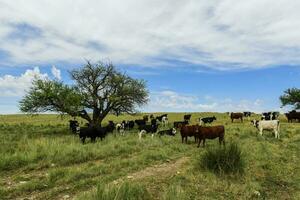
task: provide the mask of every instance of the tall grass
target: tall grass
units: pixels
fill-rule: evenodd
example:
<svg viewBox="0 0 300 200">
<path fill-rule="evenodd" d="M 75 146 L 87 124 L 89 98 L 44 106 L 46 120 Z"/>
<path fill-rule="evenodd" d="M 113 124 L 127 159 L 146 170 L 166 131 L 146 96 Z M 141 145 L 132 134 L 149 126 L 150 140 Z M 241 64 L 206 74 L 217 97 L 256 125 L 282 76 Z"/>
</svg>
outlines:
<svg viewBox="0 0 300 200">
<path fill-rule="evenodd" d="M 214 172 L 218 174 L 230 174 L 228 173 L 235 174 L 237 173 L 242 174 L 244 171 L 245 165 L 244 156 L 241 151 L 239 147 L 236 143 L 230 143 L 229 145 L 223 148 L 219 147 L 208 148 L 207 150 L 201 158 L 201 165 L 205 168 Z"/>
</svg>

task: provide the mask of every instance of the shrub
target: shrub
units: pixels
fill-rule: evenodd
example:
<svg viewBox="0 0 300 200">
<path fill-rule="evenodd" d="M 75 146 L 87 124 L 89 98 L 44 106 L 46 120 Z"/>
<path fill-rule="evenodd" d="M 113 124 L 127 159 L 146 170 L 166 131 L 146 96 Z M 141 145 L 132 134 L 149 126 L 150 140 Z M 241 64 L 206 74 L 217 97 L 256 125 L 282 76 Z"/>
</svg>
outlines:
<svg viewBox="0 0 300 200">
<path fill-rule="evenodd" d="M 201 158 L 201 163 L 203 167 L 214 172 L 218 174 L 230 174 L 243 173 L 244 171 L 245 164 L 243 155 L 239 147 L 236 143 L 232 143 L 230 144 L 224 148 L 218 147 L 217 149 L 216 147 L 207 149 L 207 150 Z"/>
</svg>

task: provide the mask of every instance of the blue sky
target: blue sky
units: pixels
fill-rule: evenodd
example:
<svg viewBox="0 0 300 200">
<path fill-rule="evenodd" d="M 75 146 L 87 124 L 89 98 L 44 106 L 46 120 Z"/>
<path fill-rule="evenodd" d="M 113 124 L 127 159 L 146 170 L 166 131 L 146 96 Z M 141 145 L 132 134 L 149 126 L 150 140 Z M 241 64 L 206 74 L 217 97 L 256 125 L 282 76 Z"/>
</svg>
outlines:
<svg viewBox="0 0 300 200">
<path fill-rule="evenodd" d="M 213 1 L 195 0 L 183 1 L 133 0 L 91 1 L 88 5 L 83 1 L 49 1 L 47 5 L 31 0 L 25 1 L 17 1 L 0 0 L 0 113 L 18 113 L 18 102 L 28 89 L 34 76 L 62 79 L 67 83 L 71 82 L 68 75 L 68 70 L 82 66 L 87 58 L 92 61 L 103 60 L 110 60 L 121 70 L 136 78 L 146 79 L 150 94 L 150 103 L 140 109 L 144 111 L 178 111 L 182 112 L 201 111 L 244 111 L 249 110 L 258 112 L 272 110 L 284 111 L 289 108 L 280 108 L 279 96 L 289 87 L 299 87 L 300 67 L 300 29 L 299 16 L 300 2 L 289 0 L 279 0 L 275 2 L 270 0 L 237 1 L 233 0 Z M 100 13 L 97 8 L 102 8 Z"/>
</svg>

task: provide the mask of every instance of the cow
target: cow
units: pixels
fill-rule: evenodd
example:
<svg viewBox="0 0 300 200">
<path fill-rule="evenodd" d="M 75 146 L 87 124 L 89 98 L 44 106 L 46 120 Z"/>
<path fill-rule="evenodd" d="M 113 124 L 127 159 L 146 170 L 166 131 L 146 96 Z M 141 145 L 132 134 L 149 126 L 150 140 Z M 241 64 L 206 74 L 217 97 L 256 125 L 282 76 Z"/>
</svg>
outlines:
<svg viewBox="0 0 300 200">
<path fill-rule="evenodd" d="M 241 119 L 241 122 L 243 122 L 243 113 L 230 113 L 230 117 L 233 124 L 234 119 Z"/>
<path fill-rule="evenodd" d="M 158 126 L 159 125 L 155 124 L 153 125 L 140 125 L 138 129 L 139 129 L 139 134 L 138 132 L 139 138 L 140 141 L 142 137 L 142 136 L 147 133 L 151 133 L 153 139 L 154 134 L 157 132 Z"/>
<path fill-rule="evenodd" d="M 186 114 L 188 115 L 184 115 L 184 121 L 188 121 L 189 123 L 191 116 L 191 114 Z"/>
<path fill-rule="evenodd" d="M 279 112 L 266 112 L 262 113 L 262 115 L 261 120 L 274 120 L 278 119 L 279 115 Z"/>
<path fill-rule="evenodd" d="M 182 139 L 182 143 L 184 143 L 184 138 L 186 143 L 187 143 L 187 138 L 189 137 L 193 137 L 194 135 L 195 141 L 196 142 L 198 137 L 199 129 L 200 126 L 196 125 L 192 125 L 188 126 L 182 125 L 184 126 L 180 126 L 180 131 Z"/>
<path fill-rule="evenodd" d="M 115 127 L 115 123 L 113 121 L 109 121 L 108 125 L 105 127 L 107 133 L 112 133 L 114 131 Z"/>
<path fill-rule="evenodd" d="M 245 118 L 246 117 L 251 117 L 251 114 L 253 113 L 246 111 L 248 112 L 243 112 Z"/>
<path fill-rule="evenodd" d="M 202 139 L 203 141 L 203 147 L 205 147 L 205 140 L 208 139 L 212 139 L 219 138 L 219 142 L 220 146 L 222 143 L 225 147 L 225 129 L 223 125 L 218 125 L 220 126 L 215 126 L 207 127 L 199 126 L 198 129 L 198 135 L 197 133 L 198 139 L 198 147 L 199 149 Z"/>
<path fill-rule="evenodd" d="M 288 122 L 293 122 L 293 120 L 298 120 L 299 123 L 300 121 L 300 112 L 296 112 L 295 110 L 291 111 L 289 113 L 285 113 L 286 116 L 288 120 Z"/>
<path fill-rule="evenodd" d="M 164 127 L 168 126 L 168 120 L 167 116 L 164 116 L 161 121 L 162 123 L 163 128 Z"/>
<path fill-rule="evenodd" d="M 213 117 L 209 117 L 199 118 L 200 125 L 208 123 L 211 124 L 215 119 L 216 121 L 216 117 L 214 115 Z"/>
<path fill-rule="evenodd" d="M 187 121 L 176 121 L 172 124 L 174 124 L 174 128 L 179 128 L 181 126 L 189 124 L 189 122 Z"/>
<path fill-rule="evenodd" d="M 77 120 L 69 120 L 69 128 L 72 132 L 73 133 L 75 134 L 77 129 L 78 126 L 79 128 L 79 124 Z"/>
<path fill-rule="evenodd" d="M 79 135 L 79 137 L 84 145 L 85 141 L 86 138 L 91 138 L 91 142 L 95 142 L 97 137 L 100 137 L 101 141 L 104 139 L 107 133 L 107 129 L 105 127 L 95 126 L 90 126 L 88 127 L 78 127 Z"/>
<path fill-rule="evenodd" d="M 154 115 L 152 113 L 150 116 L 150 120 L 153 119 L 154 119 Z"/>
<path fill-rule="evenodd" d="M 262 137 L 263 131 L 264 130 L 273 130 L 275 134 L 275 138 L 279 139 L 280 135 L 279 136 L 280 124 L 279 120 L 263 120 L 261 121 L 253 120 L 251 121 L 253 125 L 253 126 L 257 128 L 259 131 L 259 133 Z"/>
<path fill-rule="evenodd" d="M 158 132 L 159 137 L 163 135 L 167 135 L 174 136 L 176 135 L 176 129 L 174 128 L 170 128 L 172 129 L 162 130 Z"/>
<path fill-rule="evenodd" d="M 162 114 L 164 115 L 157 116 L 156 119 L 161 122 L 162 122 L 162 120 L 165 116 L 166 118 L 168 114 Z"/>
<path fill-rule="evenodd" d="M 143 119 L 138 119 L 134 121 L 138 126 L 145 125 L 146 123 L 147 122 Z"/>
<path fill-rule="evenodd" d="M 118 133 L 122 136 L 126 135 L 125 134 L 125 123 L 119 123 L 116 125 L 116 129 Z"/>
<path fill-rule="evenodd" d="M 127 121 L 124 120 L 121 122 L 125 124 L 125 129 L 128 130 L 132 130 L 130 129 L 134 128 L 134 126 L 135 122 L 133 120 Z"/>
<path fill-rule="evenodd" d="M 144 115 L 143 118 L 143 119 L 146 123 L 149 119 L 148 115 Z"/>
</svg>

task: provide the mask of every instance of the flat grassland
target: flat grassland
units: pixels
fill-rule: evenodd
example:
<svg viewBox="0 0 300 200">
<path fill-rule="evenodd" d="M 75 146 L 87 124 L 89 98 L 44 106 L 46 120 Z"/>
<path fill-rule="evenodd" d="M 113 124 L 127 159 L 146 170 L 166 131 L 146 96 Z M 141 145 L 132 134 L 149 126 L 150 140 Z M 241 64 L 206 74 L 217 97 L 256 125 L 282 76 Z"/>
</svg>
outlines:
<svg viewBox="0 0 300 200">
<path fill-rule="evenodd" d="M 217 175 L 201 166 L 200 158 L 207 148 L 219 147 L 218 140 L 207 140 L 205 148 L 197 148 L 193 138 L 189 138 L 189 144 L 182 144 L 180 134 L 174 137 L 166 136 L 152 138 L 148 135 L 139 142 L 136 129 L 123 136 L 112 134 L 108 135 L 104 140 L 91 143 L 88 138 L 86 145 L 82 145 L 77 135 L 73 135 L 68 129 L 68 117 L 62 118 L 56 115 L 40 115 L 36 116 L 16 115 L 0 115 L 0 199 L 105 199 L 102 192 L 106 190 L 106 199 L 117 199 L 118 194 L 124 190 L 128 199 L 132 199 L 130 195 L 143 194 L 138 199 L 300 199 L 300 123 L 288 123 L 284 116 L 280 116 L 281 123 L 279 140 L 275 139 L 272 132 L 265 131 L 263 137 L 259 136 L 257 130 L 251 125 L 249 120 L 245 119 L 243 123 L 236 121 L 232 124 L 227 114 L 221 113 L 192 113 L 191 123 L 196 124 L 196 118 L 215 115 L 218 119 L 212 125 L 224 124 L 226 131 L 225 136 L 226 144 L 236 142 L 242 150 L 242 154 L 245 159 L 246 166 L 244 174 L 239 175 Z M 141 118 L 142 114 L 134 116 L 108 116 L 104 124 L 109 120 L 119 121 Z M 170 125 L 174 121 L 182 120 L 184 113 L 169 113 Z M 110 196 L 109 192 L 114 193 L 114 197 Z M 256 115 L 252 119 L 260 117 Z"/>
</svg>

